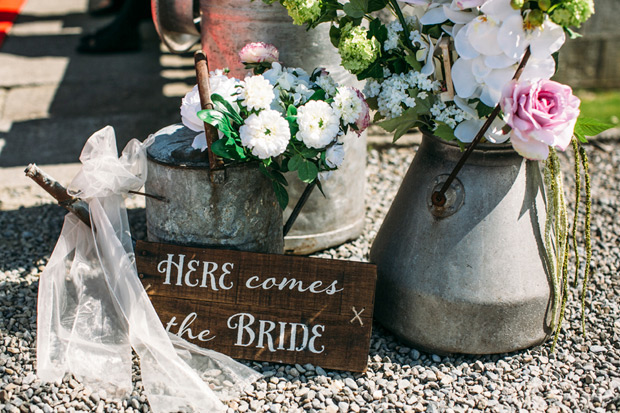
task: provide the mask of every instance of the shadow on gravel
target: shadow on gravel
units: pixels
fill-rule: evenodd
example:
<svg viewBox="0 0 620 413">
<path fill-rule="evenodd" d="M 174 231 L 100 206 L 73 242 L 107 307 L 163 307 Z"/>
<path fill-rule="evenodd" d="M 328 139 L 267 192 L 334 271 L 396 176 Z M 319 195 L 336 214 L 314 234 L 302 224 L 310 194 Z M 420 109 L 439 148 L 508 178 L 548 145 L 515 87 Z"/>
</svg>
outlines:
<svg viewBox="0 0 620 413">
<path fill-rule="evenodd" d="M 46 204 L 38 206 L 5 211 L 0 211 L 0 272 L 7 273 L 17 273 L 24 275 L 41 272 L 48 260 L 56 244 L 64 222 L 64 217 L 67 213 L 64 209 L 54 204 Z M 128 209 L 128 212 L 132 234 L 135 239 L 146 239 L 146 232 L 145 212 L 144 208 Z"/>
</svg>

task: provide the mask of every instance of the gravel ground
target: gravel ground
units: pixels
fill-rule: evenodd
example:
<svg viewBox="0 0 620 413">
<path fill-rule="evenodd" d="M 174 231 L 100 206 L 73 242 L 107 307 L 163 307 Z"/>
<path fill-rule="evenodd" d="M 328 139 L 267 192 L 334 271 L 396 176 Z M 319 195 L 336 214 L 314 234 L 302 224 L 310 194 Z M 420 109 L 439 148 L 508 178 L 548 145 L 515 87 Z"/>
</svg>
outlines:
<svg viewBox="0 0 620 413">
<path fill-rule="evenodd" d="M 618 268 L 620 264 L 620 224 L 617 217 L 620 212 L 620 141 L 598 142 L 588 148 L 593 172 L 593 244 L 592 279 L 588 291 L 590 305 L 586 310 L 588 334 L 584 339 L 580 333 L 580 306 L 570 304 L 558 347 L 552 354 L 549 343 L 526 351 L 481 357 L 457 356 L 448 357 L 423 353 L 404 346 L 379 325 L 374 324 L 366 374 L 324 370 L 317 366 L 246 362 L 265 376 L 242 394 L 239 399 L 229 402 L 229 412 L 258 411 L 278 412 L 307 410 L 320 412 L 373 411 L 537 411 L 560 412 L 583 411 L 611 411 L 620 409 L 620 324 Z M 39 276 L 53 248 L 61 228 L 64 211 L 57 206 L 47 204 L 0 212 L 0 412 L 62 412 L 79 411 L 120 412 L 151 411 L 143 394 L 138 370 L 134 362 L 134 390 L 130 397 L 115 403 L 96 389 L 86 388 L 69 375 L 60 383 L 42 383 L 35 374 L 36 301 Z M 417 147 L 412 147 L 369 150 L 367 226 L 362 237 L 339 247 L 321 252 L 317 256 L 366 261 L 371 243 Z M 145 238 L 144 209 L 130 209 L 134 238 Z"/>
</svg>

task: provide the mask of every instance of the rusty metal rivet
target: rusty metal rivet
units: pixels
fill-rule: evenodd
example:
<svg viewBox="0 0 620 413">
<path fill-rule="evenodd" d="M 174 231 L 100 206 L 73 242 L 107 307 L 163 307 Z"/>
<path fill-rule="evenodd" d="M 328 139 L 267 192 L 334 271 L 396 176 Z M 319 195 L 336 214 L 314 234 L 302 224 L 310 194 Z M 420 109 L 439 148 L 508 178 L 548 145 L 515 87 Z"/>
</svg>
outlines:
<svg viewBox="0 0 620 413">
<path fill-rule="evenodd" d="M 446 201 L 446 196 L 442 193 L 439 191 L 434 191 L 432 195 L 432 202 L 434 206 L 441 207 L 445 205 Z"/>
<path fill-rule="evenodd" d="M 142 273 L 140 273 L 139 276 L 139 278 L 143 279 L 144 278 L 144 274 Z"/>
</svg>

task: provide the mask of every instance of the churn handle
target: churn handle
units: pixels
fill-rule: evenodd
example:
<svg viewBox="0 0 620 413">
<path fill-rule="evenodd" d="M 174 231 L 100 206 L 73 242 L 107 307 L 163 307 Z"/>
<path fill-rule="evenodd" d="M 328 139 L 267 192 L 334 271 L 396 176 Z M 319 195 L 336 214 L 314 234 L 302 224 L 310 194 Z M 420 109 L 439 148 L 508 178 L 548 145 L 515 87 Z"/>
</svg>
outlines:
<svg viewBox="0 0 620 413">
<path fill-rule="evenodd" d="M 211 92 L 209 80 L 209 70 L 207 57 L 203 50 L 197 50 L 194 55 L 197 82 L 201 107 L 201 109 L 213 109 L 214 107 L 211 97 Z M 211 149 L 213 144 L 218 138 L 217 128 L 205 122 L 204 123 L 207 145 L 207 150 L 210 172 L 222 166 L 223 164 L 222 160 L 215 155 Z"/>
</svg>

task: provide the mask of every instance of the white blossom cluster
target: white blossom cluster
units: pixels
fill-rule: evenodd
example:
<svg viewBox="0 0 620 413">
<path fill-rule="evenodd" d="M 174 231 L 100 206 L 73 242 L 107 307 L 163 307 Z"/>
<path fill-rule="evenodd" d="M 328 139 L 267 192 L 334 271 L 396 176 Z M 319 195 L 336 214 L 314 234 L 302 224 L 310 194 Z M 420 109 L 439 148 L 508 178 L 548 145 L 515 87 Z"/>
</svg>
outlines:
<svg viewBox="0 0 620 413">
<path fill-rule="evenodd" d="M 449 126 L 451 129 L 455 129 L 458 124 L 466 120 L 472 119 L 474 117 L 472 115 L 460 109 L 453 104 L 447 104 L 441 101 L 436 103 L 431 107 L 430 112 L 433 116 L 434 122 L 442 122 Z"/>
<path fill-rule="evenodd" d="M 344 148 L 339 140 L 347 127 L 352 127 L 355 132 L 359 134 L 367 128 L 370 119 L 368 106 L 363 96 L 357 89 L 350 87 L 339 88 L 337 84 L 325 69 L 316 69 L 311 78 L 302 68 L 284 68 L 277 62 L 273 62 L 272 67 L 261 75 L 249 75 L 242 81 L 226 77 L 224 70 L 211 73 L 210 80 L 213 93 L 218 93 L 233 106 L 237 105 L 247 117 L 238 130 L 242 146 L 250 150 L 252 154 L 260 159 L 266 159 L 280 155 L 285 152 L 292 137 L 287 111 L 292 104 L 296 110 L 296 122 L 299 129 L 296 135 L 297 140 L 302 141 L 307 147 L 326 150 L 326 163 L 331 168 L 336 168 L 341 164 L 344 156 Z M 198 90 L 196 86 L 182 100 L 181 112 L 183 124 L 199 133 L 204 127 L 203 121 L 196 115 L 201 109 Z M 207 145 L 205 132 L 195 137 L 192 147 L 205 151 Z M 324 90 L 326 99 L 333 99 L 333 103 L 328 103 L 324 100 L 309 99 L 318 91 L 317 85 Z M 218 130 L 219 138 L 224 135 Z"/>
<path fill-rule="evenodd" d="M 365 95 L 369 97 L 377 97 L 377 102 L 379 113 L 388 120 L 402 115 L 404 109 L 416 107 L 416 98 L 421 99 L 425 99 L 429 96 L 427 92 L 434 92 L 440 89 L 440 82 L 431 80 L 428 76 L 416 71 L 409 71 L 411 72 L 390 75 L 380 83 L 374 79 L 367 82 L 364 91 Z M 421 91 L 415 96 L 410 96 L 409 89 L 417 89 Z"/>
<path fill-rule="evenodd" d="M 338 86 L 336 82 L 329 74 L 325 69 L 320 69 L 320 74 L 315 78 L 315 83 L 324 90 L 326 94 L 326 98 L 332 97 L 336 95 L 337 91 L 337 86 Z"/>
<path fill-rule="evenodd" d="M 398 47 L 398 45 L 400 34 L 403 30 L 402 26 L 398 20 L 394 20 L 386 25 L 387 33 L 388 31 L 388 38 L 383 45 L 384 51 L 389 51 Z"/>
<path fill-rule="evenodd" d="M 274 91 L 279 99 L 273 103 L 271 108 L 284 113 L 289 103 L 296 105 L 305 103 L 315 92 L 311 89 L 312 83 L 308 74 L 302 68 L 283 68 L 279 62 L 272 62 L 272 68 L 262 74 L 274 88 Z M 288 97 L 293 99 L 288 103 Z"/>
</svg>

